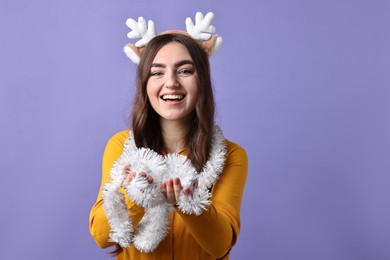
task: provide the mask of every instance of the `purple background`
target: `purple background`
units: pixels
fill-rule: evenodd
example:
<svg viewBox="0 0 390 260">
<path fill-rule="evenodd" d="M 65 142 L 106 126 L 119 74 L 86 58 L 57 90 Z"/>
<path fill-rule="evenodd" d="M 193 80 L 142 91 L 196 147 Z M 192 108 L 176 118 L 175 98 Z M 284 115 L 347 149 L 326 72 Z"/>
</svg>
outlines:
<svg viewBox="0 0 390 260">
<path fill-rule="evenodd" d="M 0 259 L 112 259 L 95 244 L 88 231 L 89 211 L 96 198 L 101 176 L 101 159 L 105 143 L 112 134 L 126 127 L 126 120 L 133 93 L 135 65 L 122 54 L 122 46 L 127 43 L 125 19 L 142 15 L 155 21 L 159 32 L 170 29 L 184 29 L 184 19 L 197 11 L 217 13 L 213 23 L 224 40 L 222 48 L 212 60 L 212 70 L 218 110 L 217 119 L 228 138 L 242 145 L 249 155 L 249 174 L 242 207 L 242 231 L 232 253 L 232 259 L 301 260 L 390 260 L 390 1 L 360 1 L 332 0 L 282 1 L 278 0 L 258 1 L 217 0 L 209 1 L 147 1 L 1 0 L 0 5 L 0 184 L 0 224 Z"/>
</svg>

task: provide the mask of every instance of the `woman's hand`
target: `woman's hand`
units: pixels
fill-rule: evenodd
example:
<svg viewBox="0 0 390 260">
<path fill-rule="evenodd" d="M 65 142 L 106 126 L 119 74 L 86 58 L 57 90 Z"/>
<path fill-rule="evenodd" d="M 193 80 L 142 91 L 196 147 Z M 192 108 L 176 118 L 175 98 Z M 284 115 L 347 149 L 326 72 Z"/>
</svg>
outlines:
<svg viewBox="0 0 390 260">
<path fill-rule="evenodd" d="M 181 191 L 183 190 L 184 195 L 190 195 L 192 191 L 188 188 L 182 188 L 180 180 L 178 177 L 174 177 L 176 178 L 171 178 L 166 180 L 161 183 L 161 187 L 164 197 L 167 199 L 168 203 L 175 204 L 179 201 Z"/>
<path fill-rule="evenodd" d="M 122 185 L 122 186 L 126 186 L 128 184 L 136 177 L 136 173 L 133 171 L 131 171 L 130 165 L 125 165 L 123 169 L 124 173 L 127 175 Z M 148 183 L 150 184 L 153 183 L 153 178 L 145 173 L 146 172 L 142 172 L 138 175 L 141 177 L 146 178 Z"/>
</svg>

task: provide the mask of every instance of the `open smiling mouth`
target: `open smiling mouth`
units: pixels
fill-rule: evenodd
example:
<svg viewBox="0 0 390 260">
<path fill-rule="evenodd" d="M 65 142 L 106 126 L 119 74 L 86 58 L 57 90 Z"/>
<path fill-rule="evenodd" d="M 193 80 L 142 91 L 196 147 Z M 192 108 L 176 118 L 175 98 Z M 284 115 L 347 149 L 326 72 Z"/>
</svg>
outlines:
<svg viewBox="0 0 390 260">
<path fill-rule="evenodd" d="M 163 99 L 165 101 L 180 101 L 184 99 L 185 97 L 185 95 L 164 95 L 160 97 L 162 98 L 160 99 Z"/>
</svg>

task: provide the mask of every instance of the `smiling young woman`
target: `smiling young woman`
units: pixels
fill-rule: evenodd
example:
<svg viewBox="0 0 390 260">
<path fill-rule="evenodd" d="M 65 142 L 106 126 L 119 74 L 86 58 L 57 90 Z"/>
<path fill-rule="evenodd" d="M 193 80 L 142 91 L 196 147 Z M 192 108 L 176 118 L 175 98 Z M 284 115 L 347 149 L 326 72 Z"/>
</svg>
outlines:
<svg viewBox="0 0 390 260">
<path fill-rule="evenodd" d="M 247 159 L 245 151 L 238 145 L 225 139 L 214 121 L 215 104 L 211 82 L 208 56 L 197 41 L 186 35 L 175 33 L 156 36 L 146 46 L 137 71 L 136 92 L 131 117 L 132 129 L 119 132 L 110 139 L 104 152 L 102 181 L 97 200 L 91 211 L 90 218 L 90 232 L 100 247 L 117 246 L 115 253 L 117 259 L 200 259 L 204 260 L 228 259 L 230 250 L 236 242 L 240 229 L 240 206 L 247 175 Z M 137 168 L 141 164 L 146 167 Z"/>
</svg>

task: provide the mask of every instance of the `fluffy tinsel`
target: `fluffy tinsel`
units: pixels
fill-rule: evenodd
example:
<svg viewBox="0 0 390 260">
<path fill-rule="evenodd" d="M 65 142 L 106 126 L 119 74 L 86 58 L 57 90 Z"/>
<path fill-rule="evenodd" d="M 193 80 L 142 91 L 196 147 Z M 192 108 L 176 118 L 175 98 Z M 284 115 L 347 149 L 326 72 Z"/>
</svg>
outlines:
<svg viewBox="0 0 390 260">
<path fill-rule="evenodd" d="M 215 125 L 214 129 L 209 159 L 201 172 L 197 172 L 195 168 L 185 156 L 173 153 L 163 156 L 150 149 L 144 148 L 136 148 L 131 131 L 125 143 L 123 152 L 110 171 L 110 176 L 112 180 L 104 185 L 102 195 L 105 212 L 111 228 L 110 241 L 118 243 L 121 247 L 128 248 L 132 244 L 139 250 L 143 252 L 150 252 L 154 250 L 169 232 L 169 212 L 174 210 L 172 205 L 168 203 L 163 195 L 160 184 L 169 178 L 179 177 L 183 188 L 188 188 L 192 191 L 192 195 L 186 195 L 182 192 L 176 207 L 185 214 L 199 215 L 210 206 L 210 189 L 218 178 L 224 167 L 226 150 L 226 144 L 222 133 L 219 127 Z M 133 228 L 129 210 L 126 205 L 123 195 L 119 190 L 126 176 L 123 170 L 125 165 L 131 165 L 131 170 L 137 173 L 133 180 L 124 187 L 129 198 L 145 209 L 144 215 L 137 227 Z M 140 175 L 142 171 L 153 177 L 153 183 L 149 184 L 144 176 Z"/>
</svg>

